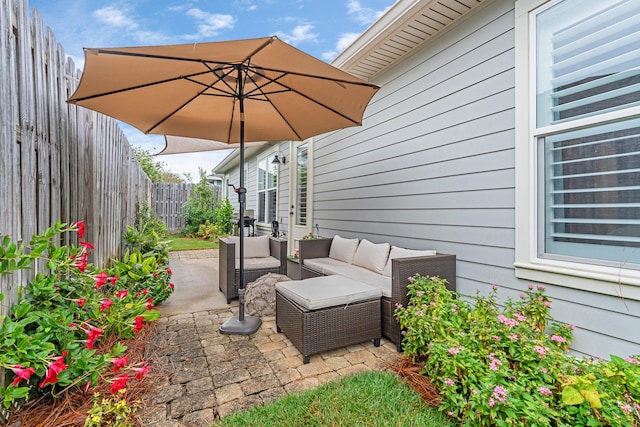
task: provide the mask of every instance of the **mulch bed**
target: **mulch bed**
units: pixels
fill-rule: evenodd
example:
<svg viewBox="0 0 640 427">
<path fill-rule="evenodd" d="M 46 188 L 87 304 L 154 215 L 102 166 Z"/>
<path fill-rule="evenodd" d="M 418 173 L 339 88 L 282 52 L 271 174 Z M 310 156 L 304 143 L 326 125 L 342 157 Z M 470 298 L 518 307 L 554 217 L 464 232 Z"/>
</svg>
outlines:
<svg viewBox="0 0 640 427">
<path fill-rule="evenodd" d="M 104 380 L 113 379 L 119 375 L 108 371 L 101 375 L 103 380 L 94 388 L 89 391 L 75 387 L 65 389 L 58 393 L 55 399 L 46 396 L 30 401 L 18 409 L 11 412 L 9 418 L 8 427 L 83 427 L 88 412 L 93 406 L 93 393 L 99 393 L 103 397 L 111 396 L 109 382 Z M 153 325 L 147 325 L 145 329 L 129 340 L 119 340 L 114 337 L 103 337 L 96 346 L 97 353 L 107 353 L 118 340 L 128 348 L 125 354 L 130 364 L 138 362 L 147 361 L 152 370 L 144 376 L 142 380 L 132 380 L 127 383 L 125 398 L 130 407 L 137 403 L 140 413 L 145 404 L 144 396 L 152 391 L 159 378 L 165 376 L 160 369 L 149 362 L 152 358 L 150 347 L 150 340 L 155 332 Z M 144 427 L 134 415 L 135 422 L 131 427 Z"/>
<path fill-rule="evenodd" d="M 398 375 L 413 389 L 420 394 L 424 402 L 431 406 L 438 407 L 441 403 L 441 397 L 437 390 L 430 381 L 429 377 L 420 373 L 424 369 L 424 365 L 418 362 L 412 361 L 410 357 L 404 357 L 399 359 L 393 364 L 391 366 L 392 371 Z"/>
</svg>

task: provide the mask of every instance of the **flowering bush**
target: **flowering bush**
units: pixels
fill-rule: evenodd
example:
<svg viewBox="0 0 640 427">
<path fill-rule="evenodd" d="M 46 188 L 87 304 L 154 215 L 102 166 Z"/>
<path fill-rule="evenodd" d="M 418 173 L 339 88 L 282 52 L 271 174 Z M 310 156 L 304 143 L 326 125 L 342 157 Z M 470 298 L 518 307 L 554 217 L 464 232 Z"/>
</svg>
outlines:
<svg viewBox="0 0 640 427">
<path fill-rule="evenodd" d="M 486 297 L 478 295 L 469 298 L 449 292 L 443 278 L 417 276 L 410 278 L 408 289 L 409 303 L 407 307 L 397 306 L 395 314 L 403 330 L 403 344 L 406 355 L 424 364 L 424 370 L 442 395 L 441 409 L 464 425 L 483 426 L 533 425 L 542 426 L 604 426 L 609 425 L 640 426 L 640 358 L 636 356 L 624 359 L 613 355 L 610 361 L 571 357 L 567 352 L 572 336 L 573 326 L 556 323 L 548 324 L 551 301 L 544 293 L 544 286 L 533 287 L 521 294 L 518 301 L 508 300 L 500 310 L 496 301 L 497 287 Z"/>
<path fill-rule="evenodd" d="M 103 373 L 110 369 L 121 374 L 116 380 L 110 380 L 112 392 L 123 389 L 130 378 L 141 378 L 149 369 L 145 362 L 130 364 L 123 355 L 127 348 L 117 342 L 108 352 L 98 353 L 94 345 L 104 336 L 130 337 L 142 329 L 145 323 L 159 318 L 159 313 L 152 309 L 154 300 L 165 298 L 164 293 L 156 297 L 151 286 L 148 292 L 137 291 L 138 283 L 135 278 L 115 268 L 108 272 L 99 270 L 87 262 L 94 245 L 83 241 L 85 227 L 83 221 L 69 226 L 59 222 L 42 234 L 33 237 L 27 249 L 5 237 L 0 244 L 0 273 L 7 274 L 30 267 L 34 262 L 46 267 L 47 274 L 39 273 L 20 291 L 18 301 L 11 309 L 11 315 L 0 319 L 0 366 L 14 373 L 13 381 L 5 387 L 0 388 L 0 397 L 7 408 L 17 399 L 26 398 L 35 393 L 55 393 L 56 389 L 72 386 L 83 386 L 89 389 L 103 379 Z M 77 231 L 80 242 L 79 246 L 57 246 L 53 243 L 60 240 L 59 234 Z M 141 262 L 150 268 L 159 266 L 149 258 Z M 159 269 L 163 275 L 168 276 L 171 271 Z M 149 280 L 159 280 L 150 271 Z"/>
<path fill-rule="evenodd" d="M 303 236 L 302 239 L 303 240 L 312 240 L 317 239 L 320 237 L 312 233 L 314 232 L 309 232 L 309 233 Z"/>
</svg>

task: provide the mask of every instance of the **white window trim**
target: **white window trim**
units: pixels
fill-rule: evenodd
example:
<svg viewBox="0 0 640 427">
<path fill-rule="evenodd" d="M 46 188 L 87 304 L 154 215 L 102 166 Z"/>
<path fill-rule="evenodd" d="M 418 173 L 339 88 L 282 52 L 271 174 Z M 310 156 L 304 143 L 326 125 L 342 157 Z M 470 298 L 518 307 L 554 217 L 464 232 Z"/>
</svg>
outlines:
<svg viewBox="0 0 640 427">
<path fill-rule="evenodd" d="M 278 152 L 277 148 L 263 153 L 256 160 L 256 194 L 256 203 L 255 208 L 256 226 L 262 229 L 271 228 L 271 221 L 263 222 L 257 222 L 257 218 L 259 217 L 259 195 L 260 191 L 267 191 L 267 189 L 263 190 L 259 190 L 259 183 L 260 163 L 265 160 L 267 169 L 270 165 L 270 161 Z M 276 190 L 276 219 L 278 218 L 279 212 L 279 202 L 280 180 L 280 170 L 278 167 L 277 172 L 277 179 L 275 188 Z M 265 217 L 267 216 L 265 211 Z"/>
<path fill-rule="evenodd" d="M 538 227 L 537 220 L 538 204 L 537 171 L 537 150 L 534 142 L 535 116 L 529 112 L 535 106 L 535 80 L 529 77 L 534 76 L 535 48 L 532 32 L 531 12 L 555 0 L 515 0 L 515 60 L 516 64 L 515 79 L 515 163 L 516 171 L 515 194 L 515 272 L 517 277 L 522 279 L 637 300 L 640 300 L 640 271 L 627 269 L 622 266 L 616 268 L 571 262 L 538 258 L 537 251 Z M 594 124 L 593 118 L 587 118 L 572 122 L 571 127 Z M 606 121 L 621 117 L 619 111 L 600 116 Z M 630 110 L 632 115 L 640 115 L 640 106 Z M 557 124 L 557 132 L 567 127 L 563 124 Z"/>
</svg>

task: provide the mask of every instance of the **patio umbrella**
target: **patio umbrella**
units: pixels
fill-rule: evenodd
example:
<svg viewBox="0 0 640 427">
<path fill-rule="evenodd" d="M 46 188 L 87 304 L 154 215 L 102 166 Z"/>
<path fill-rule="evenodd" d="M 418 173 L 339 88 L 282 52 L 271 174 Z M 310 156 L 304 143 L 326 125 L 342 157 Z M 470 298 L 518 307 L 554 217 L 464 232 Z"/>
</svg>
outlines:
<svg viewBox="0 0 640 427">
<path fill-rule="evenodd" d="M 251 141 L 301 140 L 337 129 L 360 125 L 366 106 L 379 88 L 313 57 L 273 37 L 253 39 L 176 45 L 85 49 L 85 68 L 78 87 L 68 102 L 103 113 L 130 124 L 145 133 L 179 136 L 239 144 L 240 164 L 238 195 L 240 213 L 245 212 L 246 190 L 244 186 L 244 143 Z M 262 322 L 258 319 L 244 315 L 244 239 L 241 232 L 240 245 L 239 315 L 228 320 L 220 329 L 225 333 L 248 335 L 256 331 Z"/>
</svg>

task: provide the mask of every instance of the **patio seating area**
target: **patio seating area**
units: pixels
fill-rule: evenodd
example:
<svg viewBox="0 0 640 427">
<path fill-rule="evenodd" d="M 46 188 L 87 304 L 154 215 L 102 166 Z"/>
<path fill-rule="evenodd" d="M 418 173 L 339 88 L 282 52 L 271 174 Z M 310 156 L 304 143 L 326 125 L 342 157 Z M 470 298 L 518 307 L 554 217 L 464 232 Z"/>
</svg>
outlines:
<svg viewBox="0 0 640 427">
<path fill-rule="evenodd" d="M 370 341 L 322 352 L 310 357 L 310 363 L 304 365 L 302 355 L 284 333 L 277 333 L 275 316 L 262 318 L 263 322 L 258 332 L 250 336 L 224 335 L 219 332 L 220 325 L 238 311 L 237 299 L 227 306 L 225 297 L 218 289 L 218 249 L 169 253 L 175 288 L 174 294 L 159 309 L 163 317 L 154 323 L 157 331 L 153 341 L 153 365 L 156 371 L 162 370 L 161 380 L 153 393 L 146 397 L 146 409 L 141 415 L 145 426 L 158 427 L 210 426 L 216 419 L 247 408 L 275 400 L 288 393 L 305 390 L 347 375 L 370 370 L 384 370 L 391 363 L 401 356 L 391 342 L 383 338 L 378 348 Z"/>
</svg>

